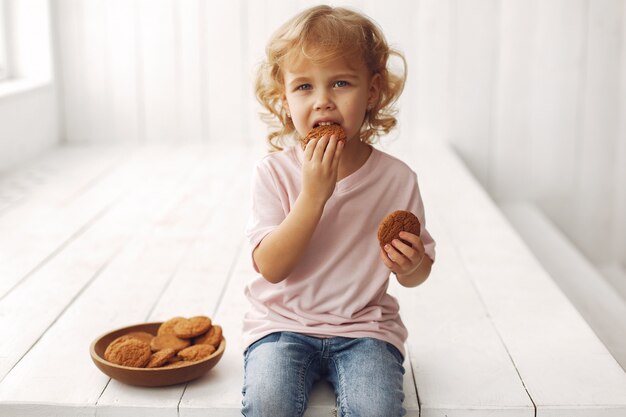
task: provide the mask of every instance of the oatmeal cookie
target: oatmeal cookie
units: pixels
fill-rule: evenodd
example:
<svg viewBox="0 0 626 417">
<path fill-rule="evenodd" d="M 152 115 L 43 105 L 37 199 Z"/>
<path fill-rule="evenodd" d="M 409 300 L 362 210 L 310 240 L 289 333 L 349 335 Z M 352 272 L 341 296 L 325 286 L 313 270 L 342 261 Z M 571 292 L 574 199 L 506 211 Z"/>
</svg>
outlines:
<svg viewBox="0 0 626 417">
<path fill-rule="evenodd" d="M 210 329 L 212 324 L 211 319 L 205 316 L 196 316 L 189 319 L 185 319 L 177 321 L 173 329 L 176 336 L 180 338 L 187 339 L 199 336 L 205 333 Z"/>
<path fill-rule="evenodd" d="M 157 336 L 158 336 L 166 334 L 175 334 L 174 329 L 175 325 L 179 322 L 183 320 L 187 320 L 183 317 L 174 317 L 162 323 L 157 332 Z"/>
<path fill-rule="evenodd" d="M 132 337 L 121 336 L 109 344 L 105 352 L 104 356 L 107 361 L 123 366 L 134 367 L 145 367 L 151 356 L 150 346 L 145 342 Z"/>
<path fill-rule="evenodd" d="M 150 347 L 152 351 L 157 352 L 161 350 L 170 348 L 175 350 L 177 352 L 187 347 L 192 343 L 187 339 L 182 339 L 173 334 L 163 334 L 161 335 L 157 335 L 151 342 Z"/>
<path fill-rule="evenodd" d="M 417 217 L 411 212 L 403 210 L 398 210 L 385 217 L 378 227 L 378 240 L 382 249 L 386 244 L 390 244 L 395 239 L 399 239 L 410 246 L 410 243 L 404 240 L 399 238 L 399 233 L 403 231 L 420 236 L 420 223 Z"/>
<path fill-rule="evenodd" d="M 150 344 L 151 340 L 155 337 L 154 335 L 147 332 L 139 331 L 135 332 L 132 332 L 125 335 L 126 337 L 135 338 Z"/>
<path fill-rule="evenodd" d="M 332 135 L 337 135 L 338 140 L 345 142 L 347 139 L 346 133 L 340 125 L 334 124 L 328 125 L 319 125 L 310 130 L 305 137 L 301 141 L 303 149 L 307 145 L 309 141 L 315 138 L 318 139 L 327 134 Z"/>
<path fill-rule="evenodd" d="M 170 348 L 166 348 L 152 354 L 150 359 L 145 368 L 155 368 L 160 367 L 167 363 L 171 358 L 175 357 L 176 351 Z"/>
<path fill-rule="evenodd" d="M 222 337 L 222 327 L 219 325 L 213 325 L 209 331 L 205 334 L 201 336 L 194 339 L 193 341 L 194 345 L 200 344 L 211 345 L 217 349 L 221 343 Z"/>
<path fill-rule="evenodd" d="M 185 361 L 193 362 L 201 360 L 209 356 L 214 352 L 215 352 L 215 348 L 211 345 L 202 344 L 198 344 L 186 348 L 178 352 L 178 356 Z"/>
</svg>

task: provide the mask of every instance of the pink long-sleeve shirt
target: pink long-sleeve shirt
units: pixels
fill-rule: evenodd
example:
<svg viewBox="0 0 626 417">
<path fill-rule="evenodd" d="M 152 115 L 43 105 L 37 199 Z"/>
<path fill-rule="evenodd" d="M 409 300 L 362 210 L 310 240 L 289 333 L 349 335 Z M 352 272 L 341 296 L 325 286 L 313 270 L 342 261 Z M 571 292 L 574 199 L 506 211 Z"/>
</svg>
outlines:
<svg viewBox="0 0 626 417">
<path fill-rule="evenodd" d="M 408 210 L 417 215 L 421 224 L 421 237 L 428 256 L 435 261 L 435 242 L 425 227 L 424 207 L 419 189 L 416 175 L 404 162 L 374 148 L 368 159 L 356 172 L 337 182 L 334 192 L 326 204 L 320 221 L 301 260 L 288 277 L 279 283 L 272 284 L 259 275 L 246 286 L 245 294 L 252 306 L 244 318 L 243 335 L 246 346 L 268 334 L 279 331 L 291 331 L 319 337 L 371 337 L 389 342 L 398 348 L 403 354 L 407 331 L 400 317 L 398 301 L 387 293 L 390 272 L 380 258 L 380 248 L 377 238 L 378 225 L 384 217 L 395 210 Z M 256 165 L 252 187 L 252 211 L 246 231 L 252 250 L 283 221 L 295 203 L 301 189 L 301 171 L 303 152 L 298 145 L 266 156 Z"/>
</svg>

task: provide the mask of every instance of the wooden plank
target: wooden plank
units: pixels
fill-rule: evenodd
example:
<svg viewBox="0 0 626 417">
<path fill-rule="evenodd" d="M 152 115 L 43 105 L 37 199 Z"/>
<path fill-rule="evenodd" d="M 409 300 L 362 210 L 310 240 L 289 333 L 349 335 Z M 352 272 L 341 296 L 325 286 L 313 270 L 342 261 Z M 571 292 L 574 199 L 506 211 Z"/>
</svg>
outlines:
<svg viewBox="0 0 626 417">
<path fill-rule="evenodd" d="M 215 313 L 215 322 L 223 325 L 224 335 L 228 342 L 228 346 L 219 364 L 205 377 L 195 383 L 188 385 L 179 404 L 179 416 L 184 417 L 206 415 L 206 410 L 210 409 L 213 415 L 217 417 L 240 415 L 241 399 L 241 388 L 243 384 L 243 361 L 242 357 L 243 347 L 241 337 L 241 323 L 248 304 L 243 292 L 246 282 L 254 278 L 255 274 L 250 267 L 250 254 L 247 246 L 244 242 L 237 253 L 237 259 L 234 269 L 223 296 L 223 300 L 228 300 L 220 304 L 218 309 Z"/>
<path fill-rule="evenodd" d="M 623 413 L 626 408 L 626 375 L 592 331 L 546 273 L 499 211 L 457 158 L 442 150 L 420 159 L 421 166 L 430 174 L 421 180 L 431 190 L 428 196 L 429 210 L 437 212 L 458 249 L 459 254 L 479 293 L 537 409 L 537 415 L 549 414 L 565 416 L 575 412 L 593 411 L 596 416 L 615 415 L 616 409 Z"/>
<path fill-rule="evenodd" d="M 0 329 L 9 337 L 0 347 L 0 378 L 4 377 L 37 340 L 67 307 L 101 271 L 135 232 L 145 226 L 145 222 L 153 218 L 150 212 L 156 204 L 161 204 L 172 195 L 172 188 L 176 186 L 187 171 L 193 159 L 184 154 L 174 155 L 170 152 L 154 154 L 150 162 L 151 170 L 139 164 L 135 173 L 127 171 L 123 173 L 128 185 L 135 185 L 132 192 L 113 209 L 106 209 L 96 215 L 86 226 L 82 236 L 75 238 L 62 250 L 50 257 L 48 262 L 25 280 L 13 291 L 0 301 Z M 152 181 L 146 181 L 145 177 L 152 177 Z M 33 303 L 23 303 L 27 299 Z"/>
<path fill-rule="evenodd" d="M 232 274 L 233 265 L 241 248 L 248 207 L 243 204 L 249 191 L 249 176 L 243 175 L 235 176 L 232 183 L 226 183 L 214 174 L 198 186 L 192 199 L 184 202 L 183 215 L 193 216 L 203 212 L 210 213 L 210 219 L 194 238 L 181 263 L 176 270 L 173 277 L 158 298 L 154 300 L 152 309 L 146 317 L 146 321 L 163 321 L 175 316 L 184 316 L 207 315 L 213 318 L 215 323 L 223 325 L 215 317 L 215 312 L 220 302 L 229 303 L 230 300 L 222 298 L 223 290 Z M 137 387 L 131 387 L 113 380 L 108 385 L 98 400 L 97 407 L 99 416 L 135 416 L 138 409 L 149 415 L 177 415 L 179 402 L 186 388 L 185 384 L 160 389 Z M 231 172 L 241 160 L 235 156 L 228 161 Z M 189 387 L 200 382 L 195 380 Z M 228 349 L 232 348 L 228 338 Z"/>
<path fill-rule="evenodd" d="M 402 288 L 392 277 L 392 287 L 400 303 L 402 318 L 409 331 L 408 343 L 421 409 L 421 416 L 428 417 L 456 416 L 461 417 L 482 415 L 533 417 L 536 412 L 506 347 L 458 253 L 458 249 L 433 209 L 430 192 L 427 187 L 423 191 L 425 202 L 431 210 L 427 210 L 427 227 L 437 241 L 437 261 L 429 278 L 423 285 L 415 289 Z"/>
<path fill-rule="evenodd" d="M 18 210 L 20 214 L 24 212 L 44 213 L 59 205 L 65 204 L 91 182 L 96 181 L 98 177 L 105 174 L 126 157 L 125 153 L 117 147 L 109 147 L 101 149 L 98 153 L 79 147 L 58 147 L 52 149 L 34 160 L 20 165 L 9 171 L 0 174 L 0 229 L 4 230 L 10 225 L 14 226 L 16 221 L 5 218 Z M 0 233 L 1 239 L 4 233 Z"/>
<path fill-rule="evenodd" d="M 93 413 L 96 402 L 109 380 L 91 363 L 86 350 L 93 338 L 107 330 L 136 322 L 144 321 L 154 304 L 172 277 L 192 241 L 194 235 L 211 214 L 200 211 L 191 216 L 185 210 L 188 200 L 198 193 L 196 176 L 188 186 L 182 186 L 182 195 L 175 193 L 170 201 L 160 206 L 158 217 L 150 222 L 151 227 L 144 230 L 111 261 L 62 315 L 46 332 L 29 352 L 0 384 L 0 401 L 9 412 L 28 415 L 29 404 L 48 404 L 67 415 L 89 410 Z M 228 172 L 219 158 L 214 164 L 196 166 L 196 172 Z M 55 361 L 50 362 L 51 352 L 55 352 Z M 66 386 L 74 387 L 71 392 L 67 392 Z M 29 383 L 37 381 L 34 387 Z M 197 152 L 189 151 L 190 156 Z"/>
<path fill-rule="evenodd" d="M 626 300 L 616 291 L 584 256 L 538 209 L 531 205 L 518 203 L 503 205 L 504 212 L 550 275 L 603 342 L 617 361 L 626 369 Z"/>
<path fill-rule="evenodd" d="M 0 274 L 3 278 L 0 282 L 0 298 L 4 296 L 48 257 L 76 233 L 103 208 L 124 192 L 125 188 L 115 181 L 115 175 L 109 175 L 124 158 L 114 154 L 108 158 L 93 157 L 93 170 L 86 167 L 81 163 L 76 167 L 63 170 L 56 179 L 36 190 L 34 195 L 0 218 Z M 86 158 L 87 162 L 92 160 L 86 152 L 66 151 L 60 162 L 72 166 L 76 158 Z M 92 200 L 94 194 L 100 194 L 99 198 Z M 84 176 L 78 181 L 76 176 Z M 126 168 L 130 165 L 121 165 Z"/>
</svg>

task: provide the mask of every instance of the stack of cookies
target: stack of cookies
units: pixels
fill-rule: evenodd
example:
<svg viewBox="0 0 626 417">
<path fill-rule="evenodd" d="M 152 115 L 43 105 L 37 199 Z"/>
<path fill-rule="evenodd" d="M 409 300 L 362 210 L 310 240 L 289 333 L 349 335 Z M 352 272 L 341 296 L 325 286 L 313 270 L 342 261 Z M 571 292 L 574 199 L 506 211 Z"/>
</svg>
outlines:
<svg viewBox="0 0 626 417">
<path fill-rule="evenodd" d="M 206 358 L 216 351 L 222 340 L 222 328 L 218 325 L 213 325 L 211 319 L 206 316 L 196 316 L 191 318 L 175 317 L 161 324 L 156 335 L 145 332 L 134 332 L 118 337 L 109 344 L 104 354 L 105 360 L 119 365 L 140 368 L 167 368 L 183 366 L 199 361 Z"/>
</svg>

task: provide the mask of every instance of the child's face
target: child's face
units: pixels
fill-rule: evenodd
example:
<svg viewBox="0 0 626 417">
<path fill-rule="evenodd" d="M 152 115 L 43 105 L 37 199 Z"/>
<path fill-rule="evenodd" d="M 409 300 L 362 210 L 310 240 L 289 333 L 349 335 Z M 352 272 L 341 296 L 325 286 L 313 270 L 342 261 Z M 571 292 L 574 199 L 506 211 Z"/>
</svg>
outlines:
<svg viewBox="0 0 626 417">
<path fill-rule="evenodd" d="M 345 59 L 341 58 L 336 60 L 322 64 L 316 64 L 307 59 L 302 59 L 297 63 L 287 68 L 284 73 L 285 91 L 285 106 L 291 114 L 291 118 L 298 133 L 303 137 L 314 127 L 321 122 L 332 122 L 341 125 L 346 133 L 348 141 L 360 138 L 359 134 L 369 102 L 373 104 L 378 97 L 379 75 L 371 77 L 365 63 L 361 62 L 349 65 Z"/>
</svg>

